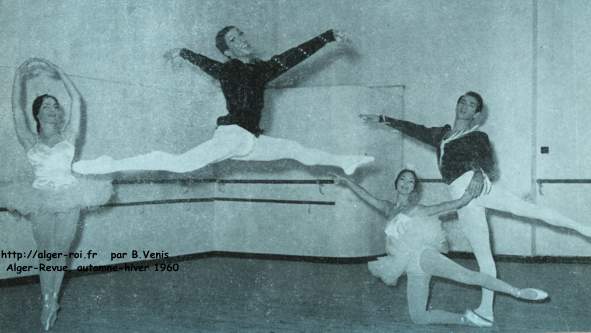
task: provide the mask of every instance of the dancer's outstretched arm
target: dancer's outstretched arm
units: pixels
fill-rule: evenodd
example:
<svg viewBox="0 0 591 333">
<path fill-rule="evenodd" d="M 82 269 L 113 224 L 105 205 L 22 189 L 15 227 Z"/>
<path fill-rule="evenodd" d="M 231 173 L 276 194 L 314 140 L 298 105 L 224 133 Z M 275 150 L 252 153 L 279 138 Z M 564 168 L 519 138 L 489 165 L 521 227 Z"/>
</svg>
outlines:
<svg viewBox="0 0 591 333">
<path fill-rule="evenodd" d="M 340 42 L 347 40 L 342 32 L 335 30 L 329 30 L 309 40 L 278 55 L 273 56 L 270 60 L 265 62 L 265 77 L 267 82 L 276 78 L 303 61 L 315 53 L 327 44 L 334 41 Z"/>
<path fill-rule="evenodd" d="M 12 94 L 12 107 L 15 131 L 19 141 L 27 152 L 36 142 L 36 136 L 32 131 L 33 127 L 31 127 L 26 116 L 26 106 L 25 108 L 26 100 L 26 76 L 29 75 L 29 69 L 28 67 L 32 60 L 28 60 L 21 64 L 16 71 L 13 83 Z"/>
<path fill-rule="evenodd" d="M 203 71 L 215 79 L 219 79 L 222 69 L 223 63 L 214 60 L 185 48 L 180 49 L 174 49 L 169 51 L 165 54 L 165 58 L 170 58 L 178 56 L 188 61 L 194 65 L 198 67 Z"/>
<path fill-rule="evenodd" d="M 372 114 L 360 114 L 359 117 L 367 123 L 376 123 L 374 124 L 382 123 L 424 143 L 434 147 L 439 146 L 440 139 L 445 131 L 448 131 L 452 128 L 448 125 L 441 127 L 428 127 L 408 121 L 397 119 L 382 115 Z"/>
<path fill-rule="evenodd" d="M 395 204 L 392 202 L 386 200 L 382 200 L 374 196 L 364 188 L 350 180 L 344 177 L 332 173 L 335 183 L 335 184 L 344 185 L 351 189 L 354 193 L 371 206 L 378 210 L 385 216 L 392 215 Z"/>
<path fill-rule="evenodd" d="M 417 214 L 420 215 L 433 216 L 456 210 L 468 204 L 474 197 L 472 193 L 467 190 L 463 195 L 463 196 L 458 199 L 453 200 L 444 202 L 438 204 L 427 206 L 419 206 L 417 209 Z"/>
</svg>

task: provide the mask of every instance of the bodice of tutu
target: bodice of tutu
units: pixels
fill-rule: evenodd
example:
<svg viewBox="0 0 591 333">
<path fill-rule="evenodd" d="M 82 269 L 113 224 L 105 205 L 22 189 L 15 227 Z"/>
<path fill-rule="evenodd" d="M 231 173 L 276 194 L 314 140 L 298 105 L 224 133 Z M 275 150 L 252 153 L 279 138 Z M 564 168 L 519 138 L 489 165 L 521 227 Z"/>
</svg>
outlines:
<svg viewBox="0 0 591 333">
<path fill-rule="evenodd" d="M 411 217 L 405 214 L 400 213 L 391 220 L 386 226 L 385 231 L 387 238 L 387 252 L 393 254 L 402 250 L 408 250 L 412 251 L 427 247 L 433 248 L 439 251 L 445 251 L 446 247 L 446 241 L 445 234 L 441 226 L 441 222 L 435 217 Z"/>
<path fill-rule="evenodd" d="M 38 189 L 61 189 L 69 186 L 75 183 L 76 179 L 71 173 L 71 165 L 75 152 L 75 147 L 67 141 L 62 141 L 51 147 L 39 142 L 34 145 L 27 153 L 28 159 L 33 168 L 35 179 L 32 186 Z"/>
</svg>

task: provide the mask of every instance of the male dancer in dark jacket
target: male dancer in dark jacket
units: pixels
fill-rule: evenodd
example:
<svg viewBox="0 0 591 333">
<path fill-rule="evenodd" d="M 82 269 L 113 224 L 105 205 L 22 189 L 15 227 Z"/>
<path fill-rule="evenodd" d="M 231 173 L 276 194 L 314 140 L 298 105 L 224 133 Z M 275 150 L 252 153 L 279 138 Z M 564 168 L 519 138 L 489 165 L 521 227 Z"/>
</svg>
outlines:
<svg viewBox="0 0 591 333">
<path fill-rule="evenodd" d="M 175 49 L 168 52 L 166 56 L 171 59 L 179 56 L 197 66 L 206 73 L 220 82 L 222 91 L 225 97 L 228 114 L 217 119 L 217 127 L 213 138 L 182 154 L 176 155 L 158 151 L 116 161 L 106 156 L 90 161 L 81 161 L 74 164 L 74 170 L 79 173 L 87 173 L 98 174 L 129 170 L 163 170 L 175 172 L 186 172 L 199 169 L 209 164 L 229 159 L 256 161 L 267 161 L 283 159 L 294 159 L 306 165 L 324 165 L 340 167 L 347 174 L 352 174 L 359 166 L 373 162 L 373 157 L 361 155 L 337 155 L 317 149 L 305 147 L 294 141 L 261 135 L 263 131 L 259 125 L 264 106 L 264 92 L 266 84 L 306 59 L 330 42 L 344 40 L 343 35 L 337 31 L 329 30 L 266 61 L 256 58 L 251 47 L 241 30 L 233 26 L 228 26 L 219 31 L 216 37 L 216 46 L 229 60 L 225 62 L 219 62 L 187 49 Z"/>
</svg>

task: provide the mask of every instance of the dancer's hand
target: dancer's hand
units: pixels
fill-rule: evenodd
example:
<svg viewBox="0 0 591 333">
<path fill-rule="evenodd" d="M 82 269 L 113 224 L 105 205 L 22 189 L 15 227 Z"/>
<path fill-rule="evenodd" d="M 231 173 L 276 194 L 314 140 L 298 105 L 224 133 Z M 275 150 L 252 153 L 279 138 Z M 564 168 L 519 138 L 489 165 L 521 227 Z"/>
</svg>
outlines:
<svg viewBox="0 0 591 333">
<path fill-rule="evenodd" d="M 57 79 L 61 79 L 63 74 L 62 70 L 55 64 L 52 62 L 46 59 L 42 58 L 35 58 L 38 64 L 42 66 L 44 66 L 44 70 L 50 75 L 50 77 Z"/>
<path fill-rule="evenodd" d="M 183 63 L 183 60 L 181 56 L 180 57 L 181 48 L 175 48 L 166 52 L 163 56 L 166 61 L 171 63 L 171 65 L 173 69 L 177 69 L 181 67 Z"/>
<path fill-rule="evenodd" d="M 466 205 L 475 198 L 476 198 L 470 191 L 466 190 L 460 199 L 460 201 L 459 202 L 462 207 Z"/>
<path fill-rule="evenodd" d="M 180 54 L 181 48 L 174 48 L 170 50 L 169 50 L 163 54 L 163 57 L 167 60 L 171 60 L 177 57 L 180 57 Z"/>
<path fill-rule="evenodd" d="M 333 30 L 333 35 L 334 37 L 336 42 L 341 43 L 349 43 L 350 41 L 350 39 L 348 35 L 342 31 L 338 30 Z"/>
<path fill-rule="evenodd" d="M 484 176 L 481 171 L 475 171 L 470 183 L 467 188 L 466 191 L 470 193 L 474 198 L 478 197 L 482 192 L 484 184 Z"/>
<path fill-rule="evenodd" d="M 381 115 L 371 114 L 360 114 L 359 116 L 364 122 L 369 124 L 374 123 L 380 123 L 380 121 Z"/>
<path fill-rule="evenodd" d="M 54 65 L 50 62 L 44 59 L 40 58 L 29 58 L 20 66 L 18 70 L 23 75 L 25 79 L 31 79 L 41 75 L 45 73 L 46 74 L 53 78 L 59 78 L 59 74 L 56 69 Z"/>
</svg>

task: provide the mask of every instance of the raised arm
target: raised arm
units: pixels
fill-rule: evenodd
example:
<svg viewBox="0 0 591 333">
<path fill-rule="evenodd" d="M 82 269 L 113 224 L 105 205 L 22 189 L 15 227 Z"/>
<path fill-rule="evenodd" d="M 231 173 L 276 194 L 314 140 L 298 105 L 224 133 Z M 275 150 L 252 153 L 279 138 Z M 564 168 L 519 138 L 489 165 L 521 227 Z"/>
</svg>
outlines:
<svg viewBox="0 0 591 333">
<path fill-rule="evenodd" d="M 213 60 L 200 54 L 198 54 L 188 49 L 183 48 L 183 49 L 178 50 L 178 55 L 184 59 L 188 61 L 194 65 L 199 67 L 204 72 L 216 79 L 220 79 L 221 70 L 222 72 L 223 63 Z M 176 52 L 174 49 L 170 52 Z"/>
<path fill-rule="evenodd" d="M 379 199 L 375 197 L 364 188 L 348 179 L 334 174 L 333 175 L 336 184 L 344 185 L 351 189 L 355 194 L 371 206 L 381 212 L 384 216 L 388 216 L 391 212 L 394 206 L 394 203 L 388 201 Z"/>
<path fill-rule="evenodd" d="M 265 62 L 266 66 L 265 77 L 266 81 L 271 81 L 303 61 L 315 53 L 327 44 L 334 41 L 340 40 L 344 40 L 344 36 L 339 32 L 333 30 L 329 30 L 309 40 L 278 55 L 273 56 L 270 60 Z"/>
<path fill-rule="evenodd" d="M 447 129 L 446 129 L 449 125 L 442 127 L 428 127 L 407 121 L 389 117 L 383 115 L 367 114 L 362 114 L 358 116 L 367 123 L 382 123 L 397 130 L 426 144 L 437 147 L 441 138 Z"/>
<path fill-rule="evenodd" d="M 443 213 L 450 212 L 458 209 L 466 205 L 474 198 L 472 194 L 468 191 L 466 191 L 461 198 L 453 200 L 440 203 L 435 205 L 425 206 L 419 206 L 417 214 L 431 216 L 439 215 Z"/>
<path fill-rule="evenodd" d="M 28 74 L 28 65 L 30 61 L 26 61 L 17 69 L 14 78 L 12 92 L 12 109 L 15 129 L 18 140 L 27 152 L 35 144 L 37 135 L 31 131 L 32 129 L 29 124 L 26 114 L 26 77 Z"/>
<path fill-rule="evenodd" d="M 68 113 L 68 118 L 65 122 L 63 132 L 69 142 L 75 143 L 80 129 L 80 125 L 82 98 L 78 90 L 68 75 L 58 66 L 46 60 L 40 60 L 45 62 L 50 69 L 54 70 L 63 83 L 66 91 L 70 98 L 70 109 Z"/>
</svg>

